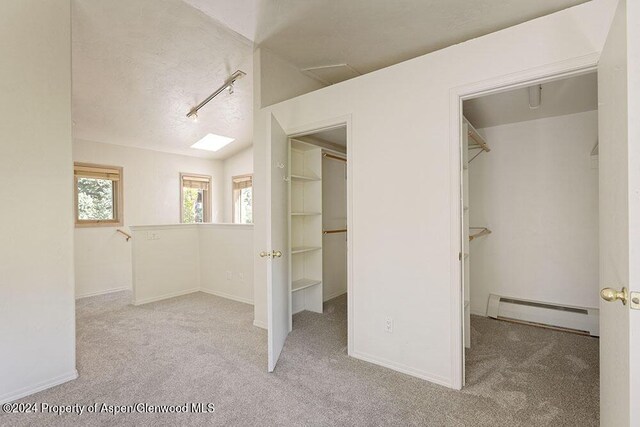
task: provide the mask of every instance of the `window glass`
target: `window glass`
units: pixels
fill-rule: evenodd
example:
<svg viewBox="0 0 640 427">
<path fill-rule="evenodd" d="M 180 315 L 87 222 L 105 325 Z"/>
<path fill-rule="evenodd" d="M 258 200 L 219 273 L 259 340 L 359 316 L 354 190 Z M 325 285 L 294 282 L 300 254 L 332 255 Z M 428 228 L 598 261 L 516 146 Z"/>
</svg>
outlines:
<svg viewBox="0 0 640 427">
<path fill-rule="evenodd" d="M 115 217 L 114 206 L 114 182 L 106 179 L 86 178 L 79 178 L 77 181 L 78 203 L 78 220 L 113 220 Z"/>
<path fill-rule="evenodd" d="M 253 223 L 252 212 L 252 200 L 253 196 L 252 177 L 250 174 L 245 176 L 233 177 L 233 219 L 234 223 L 249 224 Z"/>
<path fill-rule="evenodd" d="M 211 209 L 210 202 L 210 194 L 211 178 L 207 176 L 181 174 L 181 199 L 182 203 L 181 210 L 181 223 L 202 223 L 211 221 L 210 216 Z"/>
<path fill-rule="evenodd" d="M 120 226 L 123 222 L 122 167 L 75 163 L 74 168 L 75 221 L 76 226 Z"/>
</svg>

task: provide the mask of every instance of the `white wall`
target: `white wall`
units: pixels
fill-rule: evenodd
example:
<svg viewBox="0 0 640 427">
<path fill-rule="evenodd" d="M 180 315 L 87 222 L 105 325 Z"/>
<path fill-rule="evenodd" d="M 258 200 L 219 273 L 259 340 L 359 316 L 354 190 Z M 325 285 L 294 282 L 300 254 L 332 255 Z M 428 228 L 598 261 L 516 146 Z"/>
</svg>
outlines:
<svg viewBox="0 0 640 427">
<path fill-rule="evenodd" d="M 597 308 L 599 304 L 598 231 L 598 169 L 592 167 L 590 154 L 598 139 L 597 111 L 582 113 L 486 128 L 479 131 L 486 137 L 492 151 L 478 156 L 469 166 L 470 211 L 470 226 L 488 226 L 494 233 L 470 242 L 471 294 L 471 312 L 485 316 L 489 293 L 512 297 L 568 305 Z"/>
<path fill-rule="evenodd" d="M 205 292 L 242 302 L 252 304 L 253 297 L 253 226 L 236 224 L 172 224 L 168 225 L 132 226 L 133 299 L 134 304 L 138 305 L 199 291 Z"/>
<path fill-rule="evenodd" d="M 138 305 L 198 291 L 200 287 L 199 230 L 197 224 L 171 224 L 173 225 L 131 226 L 132 236 L 133 296 L 133 303 Z"/>
<path fill-rule="evenodd" d="M 222 161 L 205 159 L 89 141 L 75 140 L 73 144 L 73 161 L 119 166 L 123 166 L 124 198 L 124 227 L 102 227 L 75 228 L 75 255 L 76 297 L 82 297 L 131 287 L 131 244 L 114 230 L 122 228 L 126 231 L 129 225 L 165 224 L 180 223 L 180 191 L 179 176 L 180 172 L 203 174 L 212 176 L 212 218 L 213 222 L 222 221 L 225 201 L 223 197 L 225 184 Z"/>
<path fill-rule="evenodd" d="M 322 212 L 323 230 L 347 229 L 347 204 L 346 163 L 341 161 L 323 157 L 322 162 Z M 347 233 L 337 233 L 323 235 L 323 275 L 323 298 L 324 302 L 347 292 Z"/>
<path fill-rule="evenodd" d="M 232 179 L 235 176 L 253 174 L 253 148 L 250 147 L 224 160 L 224 176 L 223 180 L 224 194 L 224 203 L 223 222 L 228 223 L 233 223 L 233 202 Z"/>
<path fill-rule="evenodd" d="M 350 115 L 350 178 L 353 226 L 349 231 L 353 261 L 352 269 L 354 298 L 349 316 L 354 338 L 350 343 L 351 355 L 451 387 L 458 387 L 461 362 L 457 357 L 460 347 L 456 339 L 460 332 L 451 326 L 460 319 L 451 301 L 460 293 L 459 272 L 460 230 L 456 213 L 456 170 L 452 164 L 456 148 L 449 145 L 455 139 L 450 132 L 459 128 L 450 122 L 451 92 L 453 88 L 536 69 L 543 66 L 600 54 L 616 1 L 595 0 L 590 2 L 310 93 L 264 109 L 255 114 L 254 132 L 256 212 L 266 212 L 267 196 L 266 177 L 272 115 L 290 133 Z M 255 308 L 256 324 L 266 324 L 266 260 L 256 259 Z M 255 218 L 256 249 L 267 248 L 267 214 Z M 393 334 L 384 332 L 385 317 L 394 318 Z M 398 211 L 412 201 L 412 215 L 399 216 Z M 416 185 L 405 185 L 410 180 Z"/>
<path fill-rule="evenodd" d="M 0 3 L 0 94 L 0 142 L 0 235 L 3 243 L 0 247 L 0 402 L 9 401 L 75 378 L 75 318 L 73 264 L 73 244 L 71 106 L 70 0 L 37 1 L 33 0 L 7 0 Z"/>
<path fill-rule="evenodd" d="M 239 224 L 210 224 L 200 225 L 199 238 L 200 260 L 200 287 L 202 291 L 230 299 L 246 303 L 253 304 L 253 225 Z"/>
<path fill-rule="evenodd" d="M 298 67 L 281 58 L 265 48 L 258 48 L 254 54 L 254 75 L 258 81 L 254 81 L 254 104 L 257 104 L 259 108 L 274 104 L 324 87 L 325 85 L 301 72 Z"/>
</svg>

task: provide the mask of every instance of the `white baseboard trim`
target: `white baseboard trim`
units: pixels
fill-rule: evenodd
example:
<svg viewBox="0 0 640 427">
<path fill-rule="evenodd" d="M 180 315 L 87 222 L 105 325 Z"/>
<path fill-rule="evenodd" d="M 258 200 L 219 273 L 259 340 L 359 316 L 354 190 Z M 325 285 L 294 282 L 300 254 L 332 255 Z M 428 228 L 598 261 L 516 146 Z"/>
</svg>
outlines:
<svg viewBox="0 0 640 427">
<path fill-rule="evenodd" d="M 323 302 L 325 302 L 338 297 L 347 293 L 347 290 L 343 290 L 345 291 L 339 291 L 324 298 Z"/>
<path fill-rule="evenodd" d="M 486 312 L 475 310 L 471 309 L 470 312 L 471 315 L 474 315 L 483 317 L 487 317 L 487 316 Z"/>
<path fill-rule="evenodd" d="M 33 394 L 44 390 L 78 378 L 78 372 L 74 369 L 72 372 L 38 383 L 34 385 L 25 387 L 15 391 L 10 392 L 0 396 L 0 404 L 8 403 Z"/>
<path fill-rule="evenodd" d="M 115 288 L 94 292 L 85 294 L 77 295 L 76 295 L 75 299 L 77 300 L 90 297 L 108 294 L 118 292 L 129 290 L 131 290 L 131 287 L 117 287 L 119 288 Z"/>
<path fill-rule="evenodd" d="M 268 328 L 267 324 L 254 319 L 253 325 L 259 328 L 261 328 L 267 330 Z"/>
<path fill-rule="evenodd" d="M 381 358 L 380 358 L 363 353 L 355 351 L 349 355 L 355 358 L 387 368 L 396 371 L 422 379 L 445 387 L 453 389 L 453 386 L 450 379 L 445 378 L 419 370 L 400 364 Z"/>
<path fill-rule="evenodd" d="M 200 291 L 209 294 L 223 298 L 243 303 L 251 305 L 254 305 L 253 300 L 224 293 L 205 288 L 200 288 Z"/>
<path fill-rule="evenodd" d="M 199 288 L 194 288 L 185 290 L 171 293 L 156 297 L 148 298 L 141 300 L 136 300 L 134 295 L 133 305 L 137 306 L 149 303 L 176 297 L 198 292 L 202 289 Z"/>
</svg>

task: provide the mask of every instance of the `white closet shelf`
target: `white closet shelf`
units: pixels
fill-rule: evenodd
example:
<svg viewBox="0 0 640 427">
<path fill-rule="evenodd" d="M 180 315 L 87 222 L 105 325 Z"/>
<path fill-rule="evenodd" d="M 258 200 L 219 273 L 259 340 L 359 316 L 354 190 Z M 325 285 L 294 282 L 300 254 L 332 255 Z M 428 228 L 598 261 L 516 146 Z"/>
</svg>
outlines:
<svg viewBox="0 0 640 427">
<path fill-rule="evenodd" d="M 313 247 L 302 246 L 298 247 L 293 247 L 291 248 L 291 252 L 292 254 L 296 254 L 314 251 L 322 249 L 321 247 Z"/>
<path fill-rule="evenodd" d="M 311 176 L 298 175 L 294 175 L 292 174 L 290 178 L 295 181 L 304 181 L 308 182 L 315 181 L 320 181 L 321 179 L 317 177 Z"/>
<path fill-rule="evenodd" d="M 321 281 L 317 280 L 303 278 L 303 279 L 296 280 L 292 282 L 291 288 L 292 292 L 300 291 L 300 290 L 308 288 L 312 286 L 313 286 L 321 284 Z"/>
<path fill-rule="evenodd" d="M 319 212 L 292 212 L 291 215 L 294 216 L 314 216 L 321 215 L 321 213 Z"/>
</svg>

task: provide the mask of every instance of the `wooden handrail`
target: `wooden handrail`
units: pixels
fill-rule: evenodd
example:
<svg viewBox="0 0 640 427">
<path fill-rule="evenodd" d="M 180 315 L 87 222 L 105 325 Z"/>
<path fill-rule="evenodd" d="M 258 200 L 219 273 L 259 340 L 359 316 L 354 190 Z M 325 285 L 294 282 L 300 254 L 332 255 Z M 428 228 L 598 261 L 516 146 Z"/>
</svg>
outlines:
<svg viewBox="0 0 640 427">
<path fill-rule="evenodd" d="M 129 234 L 120 229 L 116 229 L 116 231 L 124 236 L 125 236 L 127 242 L 133 237 Z"/>
</svg>

